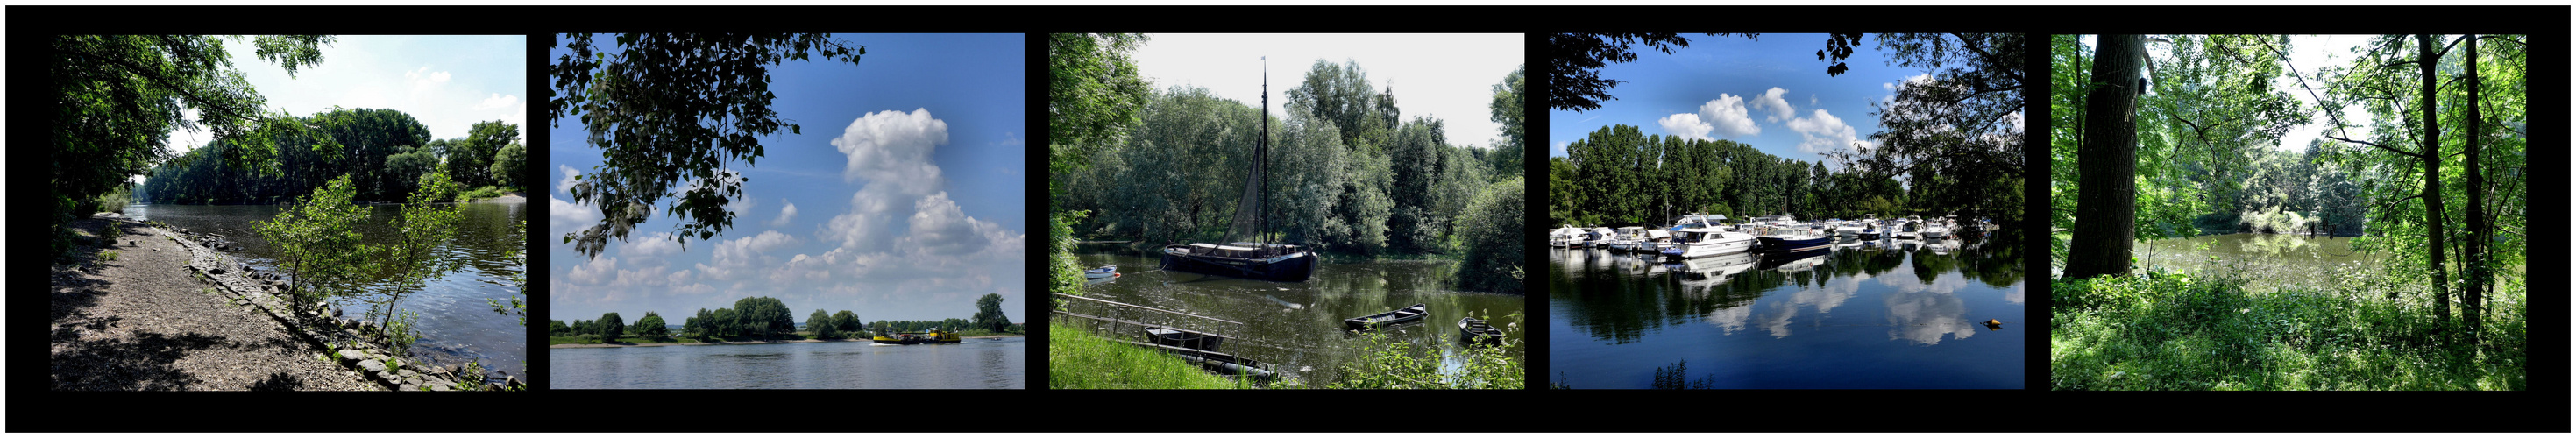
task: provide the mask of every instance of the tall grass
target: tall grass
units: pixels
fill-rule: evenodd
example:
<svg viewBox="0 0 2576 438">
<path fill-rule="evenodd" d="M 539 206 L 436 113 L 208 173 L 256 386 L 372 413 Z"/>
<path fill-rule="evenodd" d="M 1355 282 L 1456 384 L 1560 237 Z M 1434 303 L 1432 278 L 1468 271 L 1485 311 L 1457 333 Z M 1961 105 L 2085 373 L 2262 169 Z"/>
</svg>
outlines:
<svg viewBox="0 0 2576 438">
<path fill-rule="evenodd" d="M 2052 389 L 2065 390 L 2527 390 L 2525 292 L 2519 288 L 2500 288 L 2474 344 L 2460 335 L 2466 324 L 2438 324 L 2423 293 L 2400 293 L 2401 299 L 2386 299 L 2390 292 L 2424 282 L 2347 269 L 2335 287 L 2285 287 L 2266 293 L 2247 293 L 2243 279 L 2160 273 L 2053 282 Z"/>
<path fill-rule="evenodd" d="M 1453 353 L 1390 336 L 1385 330 L 1366 334 L 1368 348 L 1359 359 L 1341 364 L 1337 368 L 1342 379 L 1327 386 L 1336 389 L 1520 389 L 1526 386 L 1526 367 L 1523 360 L 1510 354 L 1500 345 L 1473 345 Z M 1443 325 L 1434 323 L 1423 328 L 1438 330 Z"/>
<path fill-rule="evenodd" d="M 1248 383 L 1208 373 L 1176 356 L 1159 351 L 1118 342 L 1093 334 L 1080 328 L 1051 323 L 1049 335 L 1049 386 L 1054 389 L 1235 389 L 1252 387 Z"/>
</svg>

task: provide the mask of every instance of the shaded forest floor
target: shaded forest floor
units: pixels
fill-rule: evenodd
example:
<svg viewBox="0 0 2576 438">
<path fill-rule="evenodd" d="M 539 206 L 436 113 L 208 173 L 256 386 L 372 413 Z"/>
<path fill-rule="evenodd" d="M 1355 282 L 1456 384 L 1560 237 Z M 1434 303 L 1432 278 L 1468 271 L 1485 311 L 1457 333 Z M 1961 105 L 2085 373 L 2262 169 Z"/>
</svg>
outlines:
<svg viewBox="0 0 2576 438">
<path fill-rule="evenodd" d="M 2527 390 L 2526 296 L 2518 281 L 2499 286 L 2473 342 L 2461 336 L 2469 329 L 2455 312 L 2452 325 L 2439 324 L 2430 310 L 2429 288 L 2413 282 L 2355 272 L 2337 287 L 2324 290 L 2287 288 L 2265 293 L 2247 293 L 2244 280 L 2157 273 L 2052 282 L 2051 387 L 2061 390 Z M 2393 289 L 2400 298 L 2387 298 Z"/>
<path fill-rule="evenodd" d="M 52 265 L 50 311 L 50 377 L 52 390 L 305 390 L 356 391 L 381 389 L 354 372 L 337 367 L 317 349 L 296 339 L 285 327 L 248 306 L 229 300 L 186 268 L 190 253 L 156 227 L 120 219 L 81 219 L 70 225 L 84 236 L 99 236 L 104 244 L 79 247 Z"/>
</svg>

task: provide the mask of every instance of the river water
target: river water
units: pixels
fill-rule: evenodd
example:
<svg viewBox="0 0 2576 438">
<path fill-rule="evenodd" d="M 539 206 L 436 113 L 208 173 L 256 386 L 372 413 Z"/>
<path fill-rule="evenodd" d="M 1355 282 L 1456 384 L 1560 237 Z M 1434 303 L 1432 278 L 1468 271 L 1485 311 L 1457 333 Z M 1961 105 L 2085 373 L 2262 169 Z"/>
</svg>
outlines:
<svg viewBox="0 0 2576 438">
<path fill-rule="evenodd" d="M 1235 324 L 1079 302 L 1067 306 L 1068 312 L 1146 322 L 1235 336 L 1221 346 L 1220 351 L 1275 365 L 1285 376 L 1297 378 L 1309 387 L 1324 387 L 1339 378 L 1334 366 L 1360 358 L 1368 339 L 1344 331 L 1342 320 L 1384 312 L 1420 303 L 1427 304 L 1430 313 L 1420 322 L 1385 329 L 1393 338 L 1457 356 L 1465 349 L 1457 323 L 1462 316 L 1476 316 L 1505 331 L 1511 355 L 1525 358 L 1522 337 L 1529 320 L 1525 317 L 1523 296 L 1459 291 L 1454 288 L 1455 262 L 1442 260 L 1385 260 L 1346 262 L 1324 261 L 1309 281 L 1293 283 L 1260 281 L 1158 270 L 1159 256 L 1144 248 L 1084 248 L 1090 252 L 1077 255 L 1084 267 L 1115 265 L 1124 276 L 1084 286 L 1085 297 L 1193 314 L 1240 323 Z M 1086 327 L 1115 339 L 1142 341 L 1141 327 L 1059 316 L 1056 321 L 1077 327 Z"/>
<path fill-rule="evenodd" d="M 2356 250 L 2353 237 L 2316 237 L 2297 235 L 2243 233 L 2148 241 L 2139 243 L 2132 251 L 2141 269 L 2177 271 L 2210 276 L 2240 276 L 2247 279 L 2248 290 L 2263 292 L 2282 287 L 2332 288 L 2338 279 L 2336 271 L 2344 269 L 2375 269 L 2385 256 Z"/>
<path fill-rule="evenodd" d="M 487 369 L 523 376 L 527 330 L 516 317 L 494 313 L 487 301 L 507 302 L 521 290 L 509 281 L 524 270 L 524 259 L 503 256 L 504 250 L 526 248 L 524 237 L 514 239 L 510 228 L 522 224 L 529 214 L 525 203 L 466 203 L 461 231 L 453 241 L 438 248 L 439 256 L 461 262 L 460 269 L 429 281 L 426 288 L 404 298 L 397 306 L 418 313 L 417 326 L 420 336 L 412 354 L 442 365 L 478 361 Z M 215 233 L 241 246 L 231 253 L 242 262 L 266 270 L 273 267 L 274 249 L 254 232 L 251 222 L 274 218 L 282 209 L 275 205 L 138 205 L 128 206 L 126 214 L 136 219 L 157 221 L 196 232 Z M 399 214 L 399 205 L 376 205 L 363 231 L 371 244 L 384 244 L 390 239 L 390 221 Z M 355 319 L 368 305 L 352 298 L 336 298 L 331 301 Z"/>
<path fill-rule="evenodd" d="M 1846 240 L 1831 251 L 1788 257 L 1742 254 L 1694 259 L 1678 263 L 1597 249 L 1553 249 L 1549 251 L 1549 375 L 1544 380 L 1578 389 L 1636 389 L 1652 387 L 1657 370 L 1683 366 L 1685 380 L 1731 389 L 2016 389 L 2024 387 L 2025 312 L 2023 266 L 2018 244 L 1975 244 L 1952 240 L 1892 245 Z M 1999 331 L 1981 324 L 1991 318 L 2004 322 Z"/>
<path fill-rule="evenodd" d="M 1024 389 L 1026 380 L 1026 337 L 967 339 L 961 344 L 894 345 L 852 341 L 730 345 L 549 349 L 548 387 L 555 389 Z"/>
</svg>

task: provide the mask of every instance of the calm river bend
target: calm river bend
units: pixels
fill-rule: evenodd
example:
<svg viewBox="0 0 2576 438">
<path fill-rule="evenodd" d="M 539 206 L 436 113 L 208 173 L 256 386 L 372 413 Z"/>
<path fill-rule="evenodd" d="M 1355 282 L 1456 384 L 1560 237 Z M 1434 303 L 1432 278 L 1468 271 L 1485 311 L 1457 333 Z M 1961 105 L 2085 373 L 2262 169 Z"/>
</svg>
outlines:
<svg viewBox="0 0 2576 438">
<path fill-rule="evenodd" d="M 896 345 L 857 341 L 805 342 L 767 344 L 549 349 L 549 388 L 560 389 L 1025 389 L 1027 337 L 968 339 L 959 344 L 923 345 Z"/>
</svg>

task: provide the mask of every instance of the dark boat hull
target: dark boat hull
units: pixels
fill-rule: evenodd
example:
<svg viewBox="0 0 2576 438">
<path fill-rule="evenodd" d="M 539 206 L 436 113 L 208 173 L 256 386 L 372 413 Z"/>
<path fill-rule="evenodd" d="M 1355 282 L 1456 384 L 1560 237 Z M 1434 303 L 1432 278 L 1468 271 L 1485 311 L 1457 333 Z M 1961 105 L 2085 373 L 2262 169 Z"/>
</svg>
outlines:
<svg viewBox="0 0 2576 438">
<path fill-rule="evenodd" d="M 1503 339 L 1503 332 L 1488 325 L 1486 321 L 1475 319 L 1471 317 L 1462 317 L 1459 323 L 1463 341 L 1473 344 L 1485 344 L 1492 345 L 1501 343 Z"/>
<path fill-rule="evenodd" d="M 1149 327 L 1145 330 L 1152 342 L 1162 345 L 1198 350 L 1214 351 L 1221 347 L 1224 337 L 1211 335 L 1206 333 L 1159 327 Z"/>
<path fill-rule="evenodd" d="M 1757 237 L 1758 244 L 1757 252 L 1777 253 L 1800 252 L 1830 247 L 1834 242 L 1834 237 L 1820 237 L 1805 239 L 1794 239 L 1774 237 Z"/>
<path fill-rule="evenodd" d="M 1387 312 L 1344 320 L 1346 328 L 1350 330 L 1367 330 L 1392 325 L 1418 322 L 1424 319 L 1428 313 L 1426 304 L 1417 304 L 1405 308 Z"/>
<path fill-rule="evenodd" d="M 1315 267 L 1315 256 L 1311 253 L 1298 253 L 1292 256 L 1266 259 L 1254 258 L 1175 254 L 1167 251 L 1162 256 L 1161 269 L 1198 274 L 1234 277 L 1268 281 L 1301 282 L 1310 279 Z"/>
</svg>

